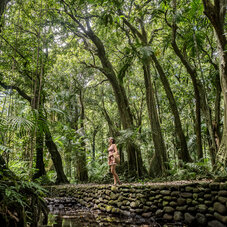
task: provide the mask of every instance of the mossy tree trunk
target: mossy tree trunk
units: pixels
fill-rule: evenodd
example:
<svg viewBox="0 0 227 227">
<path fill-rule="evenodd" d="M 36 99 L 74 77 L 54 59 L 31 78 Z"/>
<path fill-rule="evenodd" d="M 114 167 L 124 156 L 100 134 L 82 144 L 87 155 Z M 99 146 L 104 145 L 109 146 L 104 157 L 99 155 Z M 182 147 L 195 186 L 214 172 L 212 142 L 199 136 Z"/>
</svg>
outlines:
<svg viewBox="0 0 227 227">
<path fill-rule="evenodd" d="M 221 165 L 225 167 L 227 166 L 227 49 L 226 26 L 225 22 L 227 2 L 226 0 L 216 0 L 212 1 L 208 0 L 203 0 L 204 10 L 205 15 L 207 16 L 213 27 L 215 31 L 217 42 L 218 40 L 219 58 L 219 66 L 220 78 L 222 90 L 222 92 L 224 100 L 224 125 L 221 145 L 220 145 L 217 157 L 217 161 L 218 161 L 217 165 Z"/>
</svg>

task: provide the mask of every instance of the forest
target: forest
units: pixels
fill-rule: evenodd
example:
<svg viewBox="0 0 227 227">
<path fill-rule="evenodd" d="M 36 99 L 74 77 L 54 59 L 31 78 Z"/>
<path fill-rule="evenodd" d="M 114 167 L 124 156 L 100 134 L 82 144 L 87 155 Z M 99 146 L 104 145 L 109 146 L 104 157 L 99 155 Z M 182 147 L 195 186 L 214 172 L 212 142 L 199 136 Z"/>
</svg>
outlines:
<svg viewBox="0 0 227 227">
<path fill-rule="evenodd" d="M 116 169 L 122 182 L 138 182 L 225 177 L 227 164 L 227 37 L 226 0 L 59 0 L 0 0 L 0 185 L 1 213 L 16 218 L 9 208 L 14 201 L 17 205 L 19 214 L 28 216 L 28 221 L 34 219 L 24 211 L 27 203 L 38 204 L 45 211 L 41 198 L 45 191 L 40 185 L 58 184 L 99 183 L 112 183 L 112 178 L 107 161 L 109 136 L 115 138 L 121 161 Z M 30 199 L 24 198 L 24 192 Z M 38 212 L 34 206 L 33 213 Z"/>
</svg>

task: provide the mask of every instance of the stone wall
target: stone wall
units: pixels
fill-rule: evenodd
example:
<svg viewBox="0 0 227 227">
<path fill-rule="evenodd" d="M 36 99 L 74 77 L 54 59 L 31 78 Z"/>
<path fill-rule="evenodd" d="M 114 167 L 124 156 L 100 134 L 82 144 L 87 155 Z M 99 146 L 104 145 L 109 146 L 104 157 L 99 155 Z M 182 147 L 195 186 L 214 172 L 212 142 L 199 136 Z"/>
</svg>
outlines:
<svg viewBox="0 0 227 227">
<path fill-rule="evenodd" d="M 104 185 L 93 185 L 73 186 L 69 185 L 61 186 L 52 186 L 48 188 L 51 197 L 71 197 L 79 204 L 88 208 L 99 209 L 102 211 L 114 214 L 119 214 L 129 216 L 138 215 L 144 218 L 148 218 L 152 217 L 165 220 L 169 222 L 181 222 L 186 224 L 189 226 L 214 226 L 216 227 L 227 226 L 227 183 L 220 183 L 214 182 L 212 183 L 196 183 L 180 184 L 182 183 L 167 185 L 169 184 L 141 185 L 122 185 L 118 186 Z"/>
</svg>

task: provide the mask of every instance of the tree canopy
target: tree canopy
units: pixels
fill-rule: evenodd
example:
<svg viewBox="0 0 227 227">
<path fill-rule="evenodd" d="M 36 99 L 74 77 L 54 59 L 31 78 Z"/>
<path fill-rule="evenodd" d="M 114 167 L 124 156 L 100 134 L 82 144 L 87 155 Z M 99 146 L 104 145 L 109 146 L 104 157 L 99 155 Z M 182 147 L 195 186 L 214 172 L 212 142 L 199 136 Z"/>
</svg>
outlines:
<svg viewBox="0 0 227 227">
<path fill-rule="evenodd" d="M 122 162 L 118 168 L 120 178 L 130 181 L 137 179 L 151 179 L 160 177 L 183 178 L 209 177 L 213 174 L 225 174 L 227 161 L 227 113 L 226 98 L 227 80 L 226 1 L 194 0 L 154 0 L 116 0 L 112 1 L 102 0 L 53 0 L 49 1 L 39 0 L 6 0 L 1 2 L 0 17 L 0 145 L 1 165 L 10 169 L 26 180 L 37 179 L 43 182 L 56 181 L 57 183 L 92 182 L 110 182 L 107 160 L 108 137 L 115 137 Z"/>
</svg>

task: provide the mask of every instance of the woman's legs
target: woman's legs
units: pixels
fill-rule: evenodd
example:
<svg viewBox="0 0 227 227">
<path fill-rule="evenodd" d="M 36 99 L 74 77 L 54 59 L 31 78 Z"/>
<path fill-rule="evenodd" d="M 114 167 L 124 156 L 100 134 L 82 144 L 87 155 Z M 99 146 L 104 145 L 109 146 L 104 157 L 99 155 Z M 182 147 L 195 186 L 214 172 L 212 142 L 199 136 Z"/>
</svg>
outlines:
<svg viewBox="0 0 227 227">
<path fill-rule="evenodd" d="M 118 183 L 117 182 L 121 183 L 115 169 L 117 167 L 115 165 L 111 165 L 111 173 L 113 174 L 114 180 L 114 184 Z"/>
</svg>

